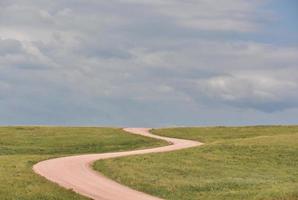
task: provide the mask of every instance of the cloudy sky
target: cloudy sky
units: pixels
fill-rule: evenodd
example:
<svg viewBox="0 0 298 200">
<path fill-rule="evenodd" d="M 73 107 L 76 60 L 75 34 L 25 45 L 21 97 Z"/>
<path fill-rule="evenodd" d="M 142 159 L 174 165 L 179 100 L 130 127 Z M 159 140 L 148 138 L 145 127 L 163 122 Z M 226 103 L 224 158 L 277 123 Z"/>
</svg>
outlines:
<svg viewBox="0 0 298 200">
<path fill-rule="evenodd" d="M 298 2 L 294 0 L 152 0 L 0 0 L 0 125 L 26 124 L 77 125 L 153 126 L 194 125 L 240 125 L 263 124 L 298 124 Z"/>
</svg>

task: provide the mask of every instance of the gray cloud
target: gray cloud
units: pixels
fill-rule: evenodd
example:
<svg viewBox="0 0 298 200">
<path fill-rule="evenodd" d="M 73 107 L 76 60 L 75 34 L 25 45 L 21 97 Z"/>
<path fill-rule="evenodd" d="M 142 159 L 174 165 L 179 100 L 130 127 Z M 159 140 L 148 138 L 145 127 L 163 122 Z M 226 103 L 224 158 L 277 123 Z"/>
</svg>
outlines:
<svg viewBox="0 0 298 200">
<path fill-rule="evenodd" d="M 274 23 L 270 10 L 262 8 L 266 1 L 229 0 L 222 3 L 215 1 L 191 1 L 143 0 L 81 1 L 38 1 L 2 0 L 0 4 L 0 117 L 1 123 L 27 123 L 132 125 L 209 124 L 228 123 L 227 117 L 239 116 L 232 120 L 235 123 L 257 123 L 256 119 L 264 123 L 275 122 L 278 118 L 297 114 L 298 100 L 298 81 L 297 77 L 298 47 L 262 42 L 260 34 L 266 26 L 266 22 Z M 293 122 L 290 117 L 287 122 Z"/>
<path fill-rule="evenodd" d="M 22 52 L 22 47 L 21 43 L 17 40 L 9 39 L 0 39 L 0 56 L 5 56 L 11 54 L 17 54 Z"/>
</svg>

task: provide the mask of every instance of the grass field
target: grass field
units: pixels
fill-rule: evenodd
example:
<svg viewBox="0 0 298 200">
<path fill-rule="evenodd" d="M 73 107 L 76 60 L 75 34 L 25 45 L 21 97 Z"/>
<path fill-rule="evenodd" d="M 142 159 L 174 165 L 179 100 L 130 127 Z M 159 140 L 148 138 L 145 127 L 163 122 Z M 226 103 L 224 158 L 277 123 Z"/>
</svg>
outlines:
<svg viewBox="0 0 298 200">
<path fill-rule="evenodd" d="M 36 163 L 43 160 L 51 158 L 75 154 L 102 152 L 122 151 L 132 149 L 138 149 L 142 148 L 162 145 L 166 143 L 148 138 L 127 134 L 123 131 L 119 129 L 105 128 L 76 128 L 42 127 L 0 127 L 0 200 L 80 200 L 87 199 L 69 191 L 65 190 L 37 175 L 32 170 L 32 166 Z"/>
<path fill-rule="evenodd" d="M 204 146 L 168 153 L 135 156 L 99 161 L 93 167 L 106 175 L 119 182 L 144 192 L 167 199 L 174 199 L 181 200 L 187 199 L 220 200 L 224 199 L 231 200 L 298 200 L 298 126 L 260 126 L 258 127 L 241 127 L 227 128 L 223 127 L 205 128 L 186 128 L 164 129 L 152 130 L 156 134 L 166 136 L 196 140 L 204 142 Z"/>
</svg>

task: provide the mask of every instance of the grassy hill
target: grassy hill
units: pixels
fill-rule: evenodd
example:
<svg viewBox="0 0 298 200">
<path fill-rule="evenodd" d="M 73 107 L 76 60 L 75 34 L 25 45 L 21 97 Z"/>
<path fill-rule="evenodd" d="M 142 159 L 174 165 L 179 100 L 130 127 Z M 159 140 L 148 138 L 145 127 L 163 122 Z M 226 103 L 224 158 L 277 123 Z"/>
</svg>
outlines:
<svg viewBox="0 0 298 200">
<path fill-rule="evenodd" d="M 153 133 L 165 136 L 197 140 L 205 143 L 204 146 L 183 150 L 175 152 L 128 157 L 98 161 L 94 167 L 106 175 L 119 182 L 141 191 L 167 199 L 187 199 L 220 200 L 224 199 L 243 200 L 298 200 L 298 126 L 259 126 L 257 127 L 225 127 L 203 128 L 185 128 L 163 129 L 153 130 Z"/>
<path fill-rule="evenodd" d="M 148 138 L 125 133 L 121 129 L 105 128 L 74 128 L 52 127 L 0 127 L 0 200 L 82 200 L 86 198 L 80 196 L 71 191 L 68 191 L 46 180 L 33 172 L 31 167 L 37 162 L 51 158 L 77 154 L 121 151 L 162 145 L 166 143 Z"/>
</svg>

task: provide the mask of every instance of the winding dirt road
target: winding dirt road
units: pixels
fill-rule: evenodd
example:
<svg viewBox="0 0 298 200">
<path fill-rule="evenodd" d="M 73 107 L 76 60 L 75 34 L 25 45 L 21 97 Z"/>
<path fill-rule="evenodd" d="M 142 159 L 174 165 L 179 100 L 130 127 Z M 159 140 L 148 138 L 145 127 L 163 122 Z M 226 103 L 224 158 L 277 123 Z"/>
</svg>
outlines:
<svg viewBox="0 0 298 200">
<path fill-rule="evenodd" d="M 70 189 L 84 196 L 97 200 L 157 200 L 158 198 L 132 189 L 126 186 L 120 184 L 110 179 L 95 171 L 91 167 L 92 163 L 98 160 L 133 155 L 137 155 L 151 153 L 166 152 L 203 145 L 202 143 L 195 141 L 172 138 L 165 137 L 154 135 L 149 133 L 150 129 L 144 128 L 126 128 L 125 131 L 135 134 L 158 139 L 165 140 L 171 144 L 167 146 L 148 149 L 109 153 L 91 154 L 58 158 L 40 162 L 33 166 L 33 170 L 38 174 L 55 183 L 65 188 Z"/>
</svg>

